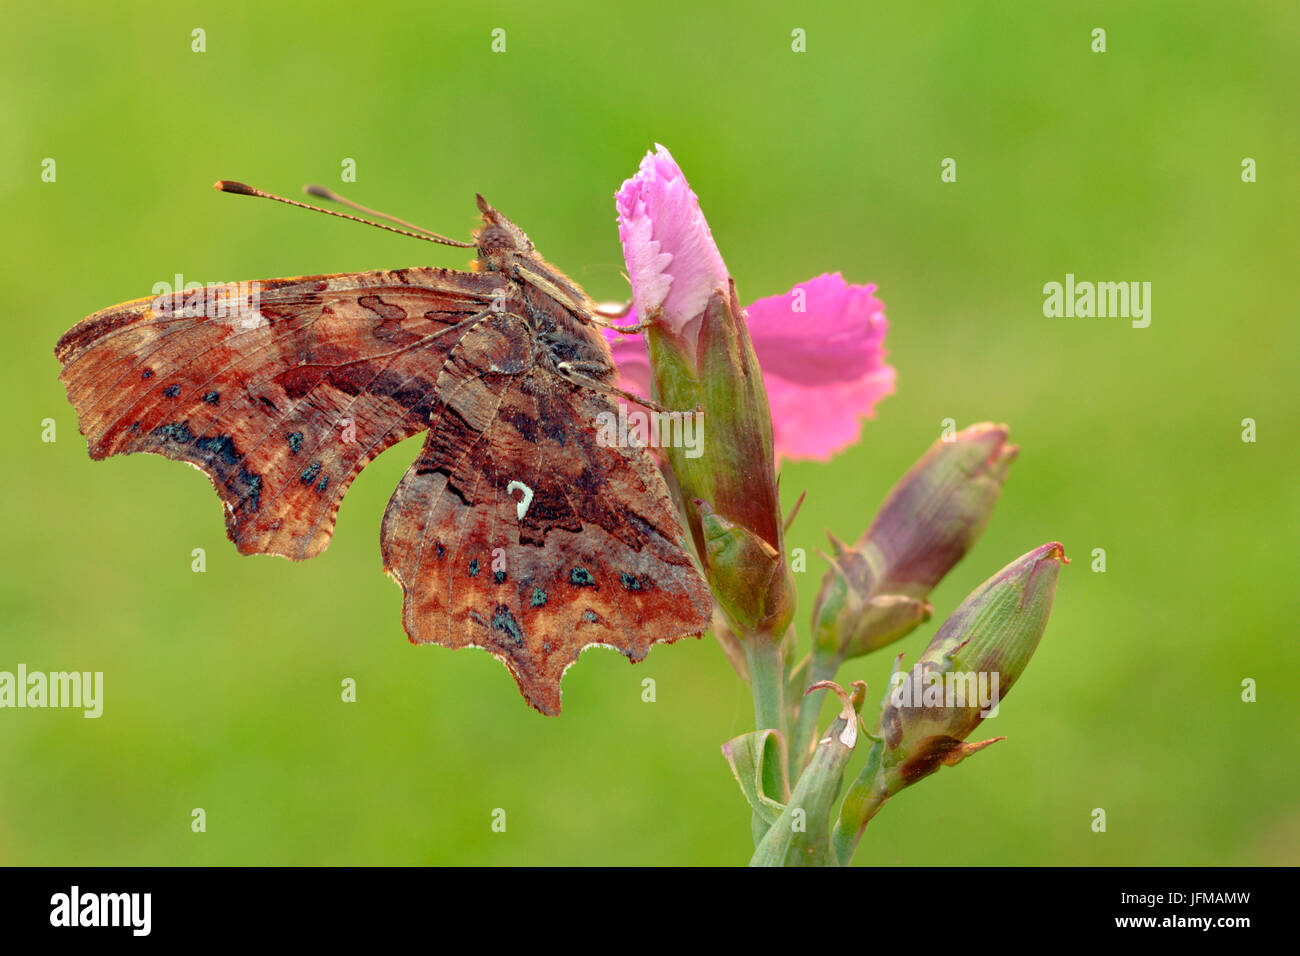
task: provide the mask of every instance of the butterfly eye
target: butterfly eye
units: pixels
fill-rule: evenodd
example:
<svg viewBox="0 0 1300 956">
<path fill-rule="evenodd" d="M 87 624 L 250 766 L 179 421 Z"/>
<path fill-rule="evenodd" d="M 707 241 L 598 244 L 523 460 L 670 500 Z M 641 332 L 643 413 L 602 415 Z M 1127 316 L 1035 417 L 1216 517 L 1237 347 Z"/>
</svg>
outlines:
<svg viewBox="0 0 1300 956">
<path fill-rule="evenodd" d="M 515 251 L 519 248 L 512 234 L 506 228 L 496 225 L 487 225 L 478 233 L 478 248 L 488 250 L 496 250 Z"/>
</svg>

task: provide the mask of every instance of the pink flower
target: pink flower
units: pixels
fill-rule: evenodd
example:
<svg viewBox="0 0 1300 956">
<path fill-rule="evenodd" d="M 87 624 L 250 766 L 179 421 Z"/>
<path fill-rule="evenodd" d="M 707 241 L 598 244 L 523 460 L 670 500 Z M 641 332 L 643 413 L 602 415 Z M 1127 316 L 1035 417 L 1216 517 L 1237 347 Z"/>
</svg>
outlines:
<svg viewBox="0 0 1300 956">
<path fill-rule="evenodd" d="M 894 391 L 895 369 L 884 362 L 883 342 L 888 324 L 874 285 L 851 285 L 839 273 L 825 274 L 794 286 L 788 293 L 755 301 L 746 309 L 748 330 L 762 371 L 772 415 L 776 457 L 824 460 L 859 440 L 862 417 L 873 417 L 876 403 Z M 627 321 L 633 323 L 638 315 L 651 317 L 693 351 L 705 303 L 715 291 L 728 292 L 730 278 L 696 198 L 669 152 L 659 145 L 642 160 L 638 174 L 624 183 L 616 196 L 621 238 L 633 290 L 635 312 Z M 651 371 L 644 338 L 607 331 L 624 390 L 650 395 Z"/>
</svg>

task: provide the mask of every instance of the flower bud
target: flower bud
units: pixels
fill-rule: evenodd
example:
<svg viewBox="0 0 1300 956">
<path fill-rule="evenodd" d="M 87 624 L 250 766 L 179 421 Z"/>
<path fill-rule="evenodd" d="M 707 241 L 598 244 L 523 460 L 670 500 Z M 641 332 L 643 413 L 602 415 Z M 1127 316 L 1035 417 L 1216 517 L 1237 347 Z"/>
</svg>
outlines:
<svg viewBox="0 0 1300 956">
<path fill-rule="evenodd" d="M 705 544 L 705 564 L 711 586 L 721 612 L 732 631 L 742 634 L 761 632 L 783 635 L 794 613 L 794 585 L 790 569 L 782 554 L 748 529 L 713 512 L 707 502 L 697 501 Z"/>
<path fill-rule="evenodd" d="M 930 617 L 929 592 L 974 544 L 988 522 L 1017 447 L 1006 444 L 1007 426 L 984 423 L 970 427 L 947 440 L 938 440 L 892 489 L 869 529 L 853 547 L 833 539 L 832 567 L 824 579 L 814 612 L 814 642 L 819 655 L 839 660 L 868 653 L 901 638 Z"/>
<path fill-rule="evenodd" d="M 788 625 L 794 609 L 795 588 L 784 554 L 781 513 L 774 464 L 771 421 L 764 385 L 733 288 L 727 294 L 713 293 L 698 323 L 687 323 L 699 332 L 686 349 L 680 336 L 653 325 L 647 334 L 657 400 L 672 409 L 702 409 L 704 425 L 703 453 L 692 457 L 676 446 L 662 450 L 671 463 L 676 485 L 684 501 L 706 502 L 707 508 L 685 508 L 685 516 L 708 580 L 729 624 L 741 635 L 759 630 L 780 635 Z"/>
<path fill-rule="evenodd" d="M 999 703 L 1022 674 L 1045 629 L 1055 593 L 1059 564 L 1067 561 L 1062 545 L 1053 541 L 1017 559 L 973 592 L 940 628 L 911 672 L 903 676 L 896 670 L 881 714 L 880 733 L 885 745 L 881 770 L 888 792 L 893 793 L 946 765 L 951 765 L 993 741 L 971 744 L 962 743 L 986 718 L 996 714 Z"/>
</svg>

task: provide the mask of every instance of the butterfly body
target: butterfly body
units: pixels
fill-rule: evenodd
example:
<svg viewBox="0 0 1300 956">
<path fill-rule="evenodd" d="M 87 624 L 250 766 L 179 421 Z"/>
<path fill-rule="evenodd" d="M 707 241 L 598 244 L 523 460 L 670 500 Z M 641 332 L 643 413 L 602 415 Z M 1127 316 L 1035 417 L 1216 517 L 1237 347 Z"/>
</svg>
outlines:
<svg viewBox="0 0 1300 956">
<path fill-rule="evenodd" d="M 596 306 L 579 286 L 537 254 L 527 235 L 478 196 L 479 208 L 488 224 L 476 233 L 479 255 L 476 264 L 480 270 L 499 274 L 510 280 L 517 295 L 506 304 L 506 310 L 527 317 L 534 331 L 548 352 L 552 369 L 559 375 L 566 368 L 575 368 L 606 385 L 613 385 L 617 376 L 609 345 L 591 320 Z"/>
<path fill-rule="evenodd" d="M 558 713 L 562 672 L 591 644 L 612 645 L 635 662 L 652 646 L 707 629 L 712 600 L 687 551 L 662 477 L 646 449 L 601 446 L 594 421 L 615 408 L 606 389 L 617 378 L 608 346 L 591 320 L 593 307 L 583 290 L 538 255 L 526 235 L 480 198 L 476 272 L 423 268 L 281 279 L 136 300 L 93 314 L 61 338 L 55 351 L 92 458 L 142 451 L 190 462 L 208 475 L 226 507 L 227 533 L 242 553 L 273 553 L 301 561 L 327 546 L 343 494 L 364 465 L 392 444 L 427 430 L 423 448 L 391 497 L 380 532 L 384 568 L 404 589 L 403 624 L 412 642 L 484 647 L 507 664 L 528 701 L 544 713 Z"/>
</svg>

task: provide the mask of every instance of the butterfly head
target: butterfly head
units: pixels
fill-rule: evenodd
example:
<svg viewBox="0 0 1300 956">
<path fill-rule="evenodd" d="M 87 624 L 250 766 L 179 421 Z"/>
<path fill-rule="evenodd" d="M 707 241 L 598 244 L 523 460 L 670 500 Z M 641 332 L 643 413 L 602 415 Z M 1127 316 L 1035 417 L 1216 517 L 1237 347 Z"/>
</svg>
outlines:
<svg viewBox="0 0 1300 956">
<path fill-rule="evenodd" d="M 489 204 L 481 195 L 477 195 L 477 201 L 483 222 L 483 226 L 473 232 L 480 260 L 485 268 L 509 272 L 511 263 L 518 258 L 528 258 L 534 255 L 534 246 L 523 230 Z"/>
<path fill-rule="evenodd" d="M 564 312 L 571 315 L 567 321 L 577 321 L 584 325 L 594 305 L 580 287 L 561 271 L 543 258 L 523 230 L 477 195 L 477 202 L 484 223 L 474 234 L 478 257 L 473 266 L 479 272 L 497 272 L 521 281 L 551 300 Z M 597 334 L 601 347 L 608 352 L 602 336 Z"/>
</svg>

